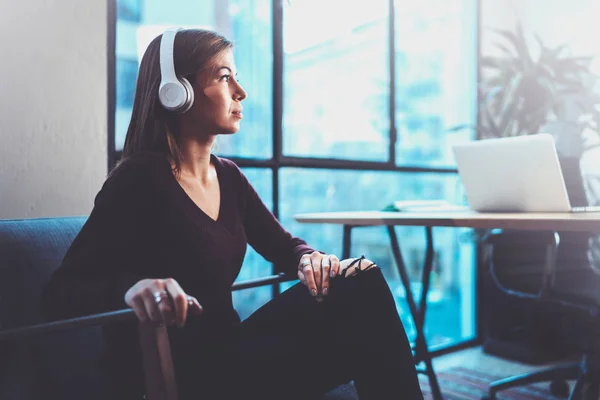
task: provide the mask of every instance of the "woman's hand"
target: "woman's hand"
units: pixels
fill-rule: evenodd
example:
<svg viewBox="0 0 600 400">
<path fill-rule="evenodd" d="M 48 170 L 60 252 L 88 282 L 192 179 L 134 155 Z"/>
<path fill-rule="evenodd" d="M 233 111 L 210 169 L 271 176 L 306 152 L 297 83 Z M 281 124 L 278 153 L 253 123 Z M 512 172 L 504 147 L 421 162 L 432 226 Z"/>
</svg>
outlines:
<svg viewBox="0 0 600 400">
<path fill-rule="evenodd" d="M 318 252 L 313 253 L 303 255 L 298 266 L 298 277 L 303 284 L 307 286 L 312 296 L 316 297 L 317 301 L 323 301 L 323 297 L 328 294 L 330 280 L 339 275 L 345 277 L 354 276 L 361 272 L 378 266 L 363 256 L 359 258 L 350 258 L 340 261 L 336 255 L 324 255 Z"/>
<path fill-rule="evenodd" d="M 141 322 L 151 322 L 159 324 L 171 325 L 175 322 L 179 327 L 183 327 L 187 318 L 188 312 L 198 315 L 202 313 L 203 309 L 196 298 L 190 296 L 185 293 L 176 280 L 169 278 L 167 279 L 147 279 L 141 280 L 132 286 L 125 294 L 125 301 L 134 311 Z"/>
<path fill-rule="evenodd" d="M 322 301 L 324 296 L 328 294 L 330 278 L 334 278 L 339 273 L 340 267 L 340 262 L 337 256 L 333 255 L 322 254 L 316 251 L 312 253 L 303 255 L 298 266 L 298 277 L 303 284 L 307 286 L 312 296 L 316 297 L 317 301 Z"/>
</svg>

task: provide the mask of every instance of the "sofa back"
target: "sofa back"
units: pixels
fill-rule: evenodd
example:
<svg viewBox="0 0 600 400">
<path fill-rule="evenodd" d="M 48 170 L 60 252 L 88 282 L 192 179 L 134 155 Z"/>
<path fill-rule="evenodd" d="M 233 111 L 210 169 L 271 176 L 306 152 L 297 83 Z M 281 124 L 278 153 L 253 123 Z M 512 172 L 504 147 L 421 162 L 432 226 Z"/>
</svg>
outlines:
<svg viewBox="0 0 600 400">
<path fill-rule="evenodd" d="M 0 399 L 21 399 L 25 400 L 47 398 L 73 399 L 78 398 L 101 398 L 104 385 L 102 364 L 104 351 L 101 328 L 78 328 L 70 331 L 50 334 L 43 337 L 18 341 L 0 342 Z M 0 330 L 29 326 L 46 322 L 41 315 L 40 299 L 43 286 L 60 264 L 67 250 L 85 222 L 87 217 L 61 217 L 55 218 L 12 220 L 0 220 Z"/>
</svg>

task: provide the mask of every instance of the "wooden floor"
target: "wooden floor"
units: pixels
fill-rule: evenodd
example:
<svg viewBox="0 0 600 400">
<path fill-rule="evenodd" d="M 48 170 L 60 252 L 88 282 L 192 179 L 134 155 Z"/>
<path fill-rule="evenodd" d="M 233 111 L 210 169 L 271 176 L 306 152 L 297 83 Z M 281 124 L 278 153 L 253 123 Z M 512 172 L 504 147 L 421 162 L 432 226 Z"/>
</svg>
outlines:
<svg viewBox="0 0 600 400">
<path fill-rule="evenodd" d="M 495 375 L 503 376 L 504 375 L 513 375 L 527 372 L 537 370 L 544 367 L 544 365 L 533 365 L 525 364 L 510 360 L 504 359 L 484 353 L 481 346 L 478 346 L 434 358 L 434 369 L 441 371 L 458 365 L 468 368 L 473 368 L 485 370 Z"/>
<path fill-rule="evenodd" d="M 446 370 L 456 366 L 460 366 L 471 369 L 477 369 L 496 376 L 500 378 L 508 377 L 542 369 L 554 364 L 547 364 L 535 365 L 525 364 L 511 360 L 501 358 L 484 353 L 481 346 L 477 346 L 434 358 L 434 369 L 438 372 Z M 572 388 L 575 382 L 570 380 L 568 385 Z M 564 360 L 559 363 L 577 361 L 575 360 Z"/>
</svg>

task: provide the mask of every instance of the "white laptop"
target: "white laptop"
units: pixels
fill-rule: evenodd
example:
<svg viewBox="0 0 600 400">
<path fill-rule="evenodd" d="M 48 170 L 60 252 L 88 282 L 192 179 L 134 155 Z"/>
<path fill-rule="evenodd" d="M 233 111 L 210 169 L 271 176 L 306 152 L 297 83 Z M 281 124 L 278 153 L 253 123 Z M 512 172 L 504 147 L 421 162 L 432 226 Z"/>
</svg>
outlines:
<svg viewBox="0 0 600 400">
<path fill-rule="evenodd" d="M 453 145 L 459 174 L 462 181 L 470 209 L 482 212 L 561 212 L 600 211 L 600 207 L 571 207 L 567 191 L 553 137 L 549 134 L 540 134 L 494 139 L 488 139 Z"/>
</svg>

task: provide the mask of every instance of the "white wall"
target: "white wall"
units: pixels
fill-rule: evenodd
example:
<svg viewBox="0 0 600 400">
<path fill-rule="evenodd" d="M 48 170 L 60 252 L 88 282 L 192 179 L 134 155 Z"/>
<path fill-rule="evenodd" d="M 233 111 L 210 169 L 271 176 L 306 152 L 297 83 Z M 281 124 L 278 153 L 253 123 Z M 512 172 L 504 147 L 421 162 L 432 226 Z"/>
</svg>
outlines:
<svg viewBox="0 0 600 400">
<path fill-rule="evenodd" d="M 106 43 L 107 25 L 105 0 L 3 0 L 0 15 L 0 116 L 0 219 L 89 214 L 93 205 L 93 199 L 105 179 L 107 168 L 107 58 Z"/>
</svg>

